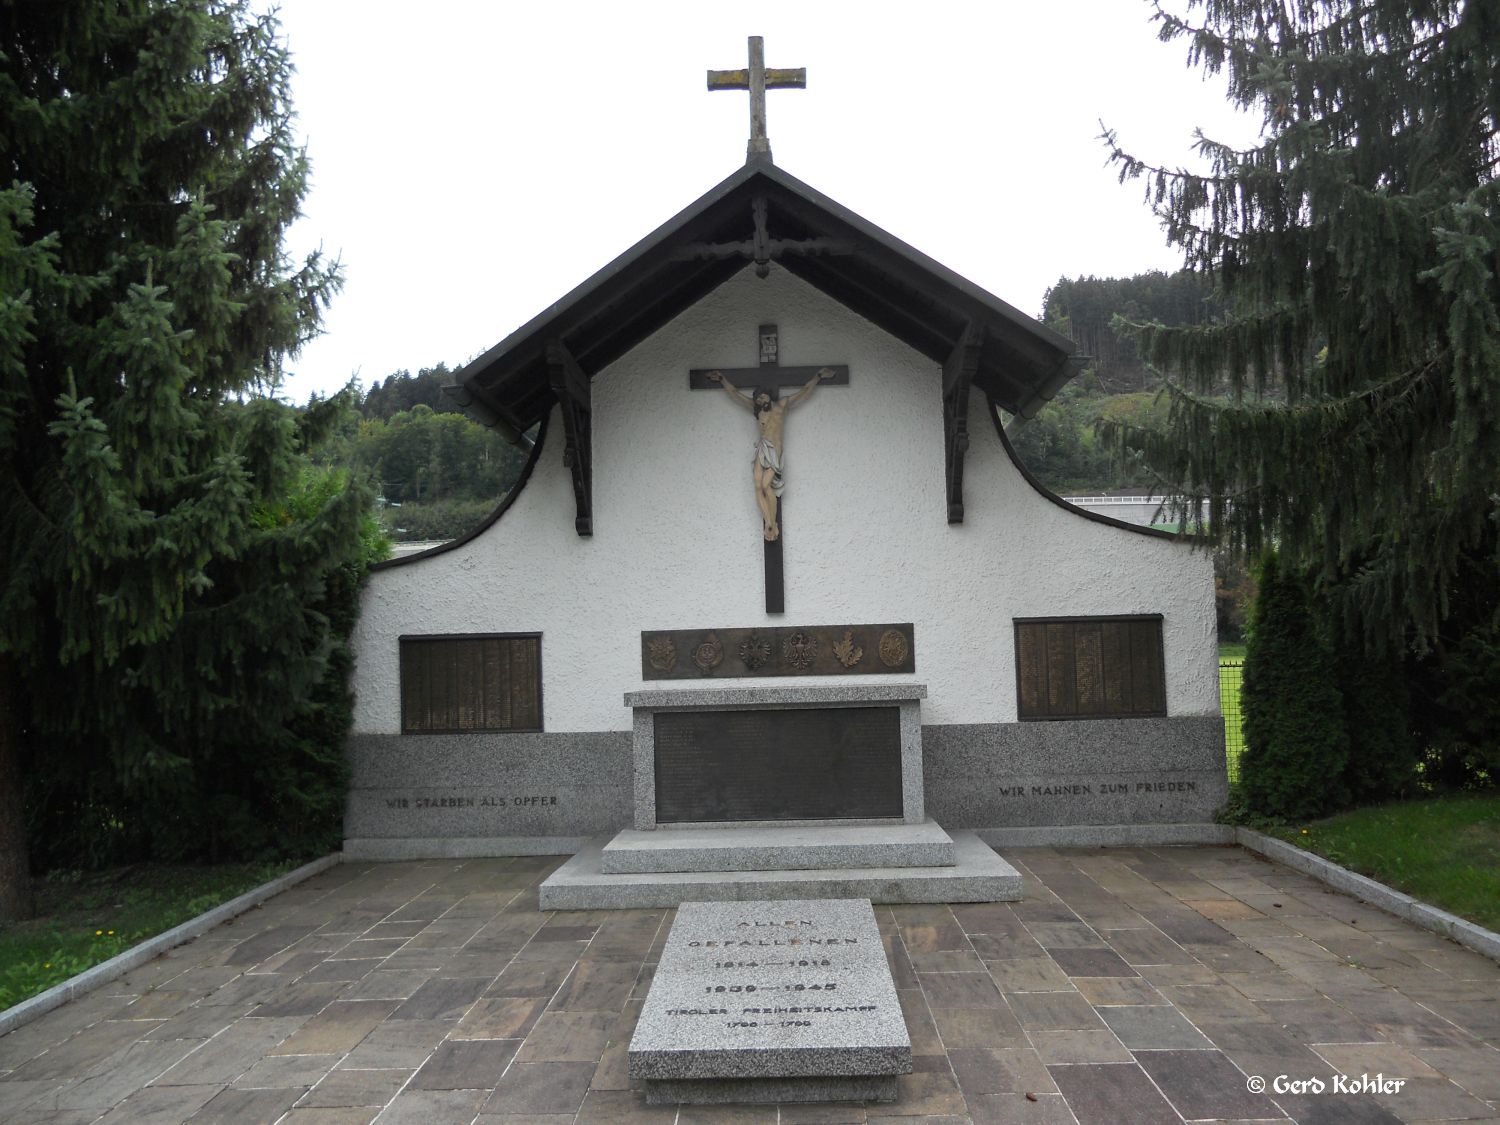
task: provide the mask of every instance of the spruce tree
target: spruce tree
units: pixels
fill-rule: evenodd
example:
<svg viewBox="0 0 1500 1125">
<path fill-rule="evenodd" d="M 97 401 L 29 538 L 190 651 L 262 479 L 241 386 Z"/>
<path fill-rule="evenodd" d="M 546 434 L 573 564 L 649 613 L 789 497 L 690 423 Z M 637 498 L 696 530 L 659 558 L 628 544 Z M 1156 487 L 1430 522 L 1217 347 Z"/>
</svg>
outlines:
<svg viewBox="0 0 1500 1125">
<path fill-rule="evenodd" d="M 291 67 L 273 20 L 237 0 L 50 0 L 0 6 L 0 565 L 0 674 L 0 821 L 15 826 L 19 769 L 26 770 L 47 831 L 164 833 L 162 822 L 178 824 L 185 836 L 222 825 L 202 796 L 234 788 L 245 747 L 273 743 L 324 675 L 332 648 L 324 577 L 356 557 L 363 497 L 335 475 L 318 479 L 300 455 L 307 422 L 261 394 L 277 386 L 281 362 L 313 334 L 338 275 L 316 258 L 290 262 L 281 245 L 306 188 L 306 161 L 294 144 L 288 96 Z M 24 908 L 24 864 L 11 836 L 0 843 L 0 918 Z M 122 801 L 137 814 L 121 822 Z"/>
<path fill-rule="evenodd" d="M 1156 9 L 1161 39 L 1186 41 L 1190 64 L 1227 74 L 1232 99 L 1264 122 L 1259 142 L 1242 150 L 1199 136 L 1210 170 L 1200 174 L 1148 164 L 1105 133 L 1122 178 L 1144 177 L 1148 198 L 1189 267 L 1212 279 L 1224 306 L 1220 322 L 1192 327 L 1136 326 L 1143 353 L 1169 374 L 1170 422 L 1161 432 L 1115 432 L 1139 448 L 1169 486 L 1208 506 L 1212 534 L 1253 555 L 1272 545 L 1293 565 L 1315 564 L 1368 641 L 1430 640 L 1438 633 L 1464 555 L 1483 548 L 1500 489 L 1500 313 L 1497 119 L 1500 115 L 1500 5 L 1488 0 L 1189 0 L 1186 16 Z"/>
</svg>

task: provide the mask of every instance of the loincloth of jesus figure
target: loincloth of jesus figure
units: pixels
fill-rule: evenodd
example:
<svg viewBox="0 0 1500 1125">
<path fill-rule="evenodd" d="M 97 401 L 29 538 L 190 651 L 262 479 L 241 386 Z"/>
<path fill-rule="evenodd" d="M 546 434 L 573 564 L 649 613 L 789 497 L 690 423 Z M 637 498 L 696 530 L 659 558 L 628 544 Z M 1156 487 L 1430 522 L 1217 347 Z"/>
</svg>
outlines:
<svg viewBox="0 0 1500 1125">
<path fill-rule="evenodd" d="M 783 440 L 785 417 L 791 407 L 807 398 L 819 382 L 833 378 L 835 371 L 826 367 L 821 369 L 801 388 L 787 399 L 775 400 L 763 390 L 752 397 L 738 390 L 720 371 L 708 372 L 707 379 L 720 384 L 735 402 L 753 413 L 761 433 L 753 448 L 752 468 L 756 500 L 763 519 L 763 534 L 766 541 L 779 539 L 780 531 L 777 518 L 777 503 L 785 488 L 783 469 L 784 459 Z"/>
<path fill-rule="evenodd" d="M 769 486 L 774 496 L 778 498 L 782 495 L 785 486 L 782 470 L 781 453 L 769 439 L 763 436 L 756 441 L 752 451 L 753 463 L 760 469 L 769 469 L 772 473 Z"/>
</svg>

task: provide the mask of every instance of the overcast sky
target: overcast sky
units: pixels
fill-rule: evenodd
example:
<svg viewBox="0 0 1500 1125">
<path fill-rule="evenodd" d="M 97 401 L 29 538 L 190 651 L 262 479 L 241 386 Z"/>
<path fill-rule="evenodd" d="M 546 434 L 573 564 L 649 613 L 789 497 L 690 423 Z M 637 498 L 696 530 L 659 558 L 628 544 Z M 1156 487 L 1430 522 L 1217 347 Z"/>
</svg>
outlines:
<svg viewBox="0 0 1500 1125">
<path fill-rule="evenodd" d="M 1223 82 L 1186 69 L 1184 45 L 1158 43 L 1148 3 L 1126 0 L 860 2 L 638 3 L 279 0 L 280 17 L 298 70 L 293 98 L 313 166 L 312 187 L 290 245 L 296 254 L 318 246 L 342 261 L 348 281 L 325 319 L 325 334 L 288 363 L 283 393 L 292 401 L 442 362 L 456 368 L 503 338 L 743 164 L 748 130 L 748 95 L 705 90 L 705 70 L 744 68 L 749 34 L 764 36 L 768 67 L 807 67 L 807 88 L 768 93 L 769 134 L 777 165 L 1029 314 L 1038 315 L 1045 290 L 1061 276 L 1119 276 L 1178 265 L 1136 182 L 1120 185 L 1098 138 L 1101 117 L 1135 153 L 1169 165 L 1194 164 L 1192 130 L 1243 143 L 1255 130 L 1227 106 Z"/>
</svg>

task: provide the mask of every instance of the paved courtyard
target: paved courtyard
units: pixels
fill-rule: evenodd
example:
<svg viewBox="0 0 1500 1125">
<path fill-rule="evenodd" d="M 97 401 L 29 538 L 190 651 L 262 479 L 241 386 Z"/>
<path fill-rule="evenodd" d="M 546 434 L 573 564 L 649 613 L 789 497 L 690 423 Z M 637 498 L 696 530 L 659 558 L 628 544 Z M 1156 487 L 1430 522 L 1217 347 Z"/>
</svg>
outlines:
<svg viewBox="0 0 1500 1125">
<path fill-rule="evenodd" d="M 916 1057 L 895 1105 L 649 1108 L 627 1078 L 626 1051 L 671 911 L 538 913 L 535 886 L 561 858 L 347 864 L 330 870 L 105 987 L 0 1038 L 0 1123 L 230 1122 L 323 1125 L 567 1122 L 907 1122 L 1172 1123 L 1187 1121 L 1379 1122 L 1500 1121 L 1500 965 L 1238 848 L 1008 849 L 1005 854 L 1026 876 L 1026 900 L 1017 904 L 876 907 Z M 1335 1090 L 1335 1076 L 1383 1075 L 1387 1088 L 1358 1094 Z"/>
</svg>

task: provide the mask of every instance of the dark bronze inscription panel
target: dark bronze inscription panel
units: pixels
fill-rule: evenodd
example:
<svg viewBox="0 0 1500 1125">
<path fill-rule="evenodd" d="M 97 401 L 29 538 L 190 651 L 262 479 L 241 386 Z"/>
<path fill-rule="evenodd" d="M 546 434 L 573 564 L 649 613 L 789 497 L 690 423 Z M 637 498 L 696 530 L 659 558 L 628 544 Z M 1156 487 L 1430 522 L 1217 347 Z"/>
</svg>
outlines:
<svg viewBox="0 0 1500 1125">
<path fill-rule="evenodd" d="M 452 733 L 482 730 L 513 731 L 540 731 L 542 727 L 541 684 L 541 634 L 449 635 L 445 636 L 403 636 L 399 642 L 403 734 Z"/>
<path fill-rule="evenodd" d="M 668 630 L 642 632 L 642 676 L 644 680 L 881 674 L 915 673 L 914 625 L 905 623 Z"/>
<path fill-rule="evenodd" d="M 659 712 L 654 716 L 656 801 L 658 824 L 898 817 L 903 815 L 899 707 L 719 711 Z"/>
<path fill-rule="evenodd" d="M 1015 620 L 1019 715 L 1022 720 L 1047 719 L 1108 718 L 1166 714 L 1161 617 L 1153 615 L 1138 615 Z"/>
</svg>

